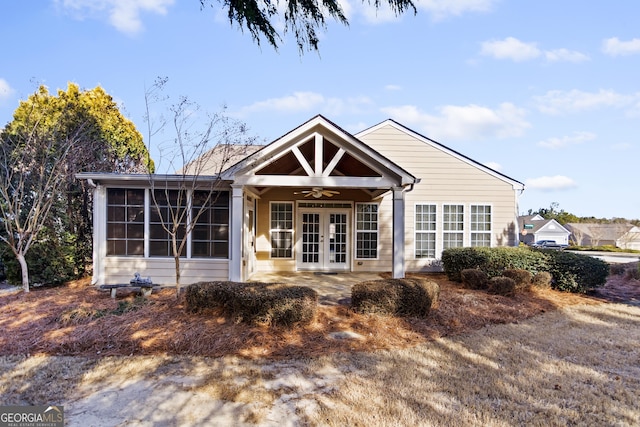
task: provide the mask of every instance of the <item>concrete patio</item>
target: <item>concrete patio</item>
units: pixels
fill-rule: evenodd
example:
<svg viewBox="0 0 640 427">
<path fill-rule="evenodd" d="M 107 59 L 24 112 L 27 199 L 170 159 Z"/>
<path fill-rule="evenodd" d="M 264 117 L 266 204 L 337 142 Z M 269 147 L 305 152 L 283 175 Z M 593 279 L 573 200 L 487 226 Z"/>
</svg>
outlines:
<svg viewBox="0 0 640 427">
<path fill-rule="evenodd" d="M 320 304 L 328 305 L 349 304 L 351 295 L 351 286 L 362 281 L 376 280 L 381 278 L 380 273 L 373 273 L 333 272 L 329 273 L 319 272 L 259 272 L 253 274 L 248 281 L 257 281 L 271 283 L 283 283 L 302 286 L 307 286 L 315 290 L 318 294 Z"/>
</svg>

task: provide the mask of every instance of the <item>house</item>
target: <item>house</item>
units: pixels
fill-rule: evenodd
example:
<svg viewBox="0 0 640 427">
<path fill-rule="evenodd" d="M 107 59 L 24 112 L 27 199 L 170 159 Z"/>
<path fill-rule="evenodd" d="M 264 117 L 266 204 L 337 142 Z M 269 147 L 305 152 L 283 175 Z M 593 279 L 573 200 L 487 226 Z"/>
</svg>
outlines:
<svg viewBox="0 0 640 427">
<path fill-rule="evenodd" d="M 561 245 L 568 245 L 570 232 L 554 219 L 545 219 L 541 216 L 537 214 L 536 215 L 520 216 L 518 219 L 520 234 L 520 241 L 528 245 L 543 240 L 552 240 Z"/>
<path fill-rule="evenodd" d="M 624 249 L 640 250 L 640 227 L 625 223 L 614 223 L 610 224 L 592 223 L 570 223 L 566 225 L 572 233 L 572 239 L 577 245 L 592 246 L 602 246 L 609 245 Z"/>
<path fill-rule="evenodd" d="M 153 175 L 82 173 L 77 176 L 94 184 L 94 283 L 101 284 L 128 282 L 135 272 L 151 277 L 155 283 L 175 283 L 175 273 L 168 235 L 157 222 L 151 203 L 151 178 L 156 188 L 177 188 L 190 185 L 194 208 L 204 207 L 205 213 L 198 219 L 196 228 L 185 236 L 187 243 L 181 263 L 181 283 L 186 284 L 202 280 L 247 280 L 256 271 L 350 271 L 354 272 L 389 271 L 398 279 L 408 271 L 439 270 L 442 251 L 446 248 L 464 246 L 513 246 L 518 244 L 517 199 L 525 187 L 522 183 L 479 163 L 392 120 L 388 120 L 356 134 L 351 134 L 322 116 L 318 115 L 268 145 L 248 150 L 247 155 L 218 175 Z M 203 205 L 201 193 L 212 182 L 218 182 L 216 197 Z M 160 200 L 160 209 L 169 209 L 170 202 Z M 186 165 L 186 173 L 195 165 Z"/>
</svg>

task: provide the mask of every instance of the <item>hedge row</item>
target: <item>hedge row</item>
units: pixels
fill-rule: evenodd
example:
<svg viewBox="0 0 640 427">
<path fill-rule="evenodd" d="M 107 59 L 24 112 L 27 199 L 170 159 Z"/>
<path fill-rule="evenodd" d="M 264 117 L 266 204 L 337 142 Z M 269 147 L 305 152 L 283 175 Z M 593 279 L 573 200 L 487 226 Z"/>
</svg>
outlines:
<svg viewBox="0 0 640 427">
<path fill-rule="evenodd" d="M 584 293 L 591 289 L 604 285 L 609 272 L 609 267 L 606 262 L 592 257 L 568 252 L 551 250 L 535 250 L 528 248 L 496 247 L 498 248 L 475 247 L 473 248 L 451 248 L 443 251 L 442 258 L 445 272 L 450 280 L 463 282 L 462 271 L 469 269 L 478 269 L 485 273 L 489 279 L 502 276 L 504 271 L 512 269 L 525 270 L 534 275 L 540 272 L 547 272 L 551 274 L 552 280 L 551 284 L 554 289 L 579 293 Z"/>
</svg>

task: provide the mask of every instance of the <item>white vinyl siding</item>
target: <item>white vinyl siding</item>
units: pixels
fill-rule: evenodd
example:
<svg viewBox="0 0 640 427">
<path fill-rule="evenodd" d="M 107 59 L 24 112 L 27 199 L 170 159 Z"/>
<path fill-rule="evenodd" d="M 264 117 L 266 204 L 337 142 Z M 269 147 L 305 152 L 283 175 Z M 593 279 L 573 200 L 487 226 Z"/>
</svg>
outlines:
<svg viewBox="0 0 640 427">
<path fill-rule="evenodd" d="M 415 258 L 436 258 L 436 205 L 432 204 L 417 204 L 415 207 Z"/>
<path fill-rule="evenodd" d="M 491 213 L 491 206 L 487 205 L 470 205 L 470 240 L 471 246 L 483 246 L 487 247 L 491 246 L 491 230 L 492 226 Z"/>
<path fill-rule="evenodd" d="M 270 208 L 270 228 L 271 258 L 293 258 L 293 202 L 272 202 Z"/>
<path fill-rule="evenodd" d="M 379 208 L 378 204 L 372 203 L 356 203 L 356 259 L 374 259 L 378 257 L 379 228 L 378 213 Z"/>
</svg>

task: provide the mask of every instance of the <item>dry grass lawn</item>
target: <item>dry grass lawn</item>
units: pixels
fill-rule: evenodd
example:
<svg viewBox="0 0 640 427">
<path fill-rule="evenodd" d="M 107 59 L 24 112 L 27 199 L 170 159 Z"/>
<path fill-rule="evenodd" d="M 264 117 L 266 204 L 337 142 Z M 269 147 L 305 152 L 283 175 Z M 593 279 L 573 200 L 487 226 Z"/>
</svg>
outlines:
<svg viewBox="0 0 640 427">
<path fill-rule="evenodd" d="M 440 305 L 425 319 L 395 319 L 382 316 L 353 314 L 343 307 L 323 307 L 313 324 L 293 331 L 228 323 L 223 317 L 186 314 L 172 291 L 162 292 L 143 302 L 129 295 L 116 301 L 80 282 L 61 288 L 39 290 L 28 294 L 0 295 L 0 404 L 64 404 L 69 425 L 361 425 L 640 425 L 640 364 L 640 307 L 634 305 L 640 295 L 640 281 L 614 276 L 597 298 L 540 290 L 510 298 L 465 289 L 436 276 L 442 288 Z M 339 331 L 357 332 L 363 339 L 333 339 L 328 334 Z M 611 304 L 602 299 L 630 300 L 632 304 Z"/>
</svg>

